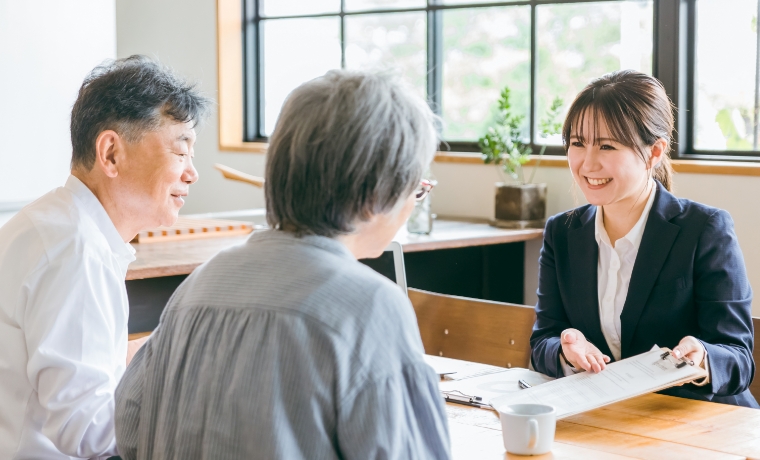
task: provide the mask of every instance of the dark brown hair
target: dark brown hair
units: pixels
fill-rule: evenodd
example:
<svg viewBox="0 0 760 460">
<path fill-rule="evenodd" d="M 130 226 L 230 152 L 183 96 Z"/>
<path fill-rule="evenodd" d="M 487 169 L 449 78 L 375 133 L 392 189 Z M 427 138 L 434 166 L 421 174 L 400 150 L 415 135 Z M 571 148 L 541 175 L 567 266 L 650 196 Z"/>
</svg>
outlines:
<svg viewBox="0 0 760 460">
<path fill-rule="evenodd" d="M 648 149 L 660 138 L 667 140 L 668 146 L 661 160 L 652 173 L 654 178 L 663 184 L 667 190 L 671 191 L 673 171 L 669 154 L 672 133 L 674 128 L 674 107 L 661 83 L 653 77 L 640 72 L 629 70 L 622 70 L 606 74 L 588 84 L 576 97 L 570 108 L 562 130 L 562 135 L 565 152 L 569 149 L 571 136 L 576 136 L 580 142 L 586 144 L 581 127 L 588 115 L 593 121 L 591 141 L 596 143 L 600 120 L 604 121 L 612 138 L 618 142 L 635 150 L 646 164 L 649 159 Z"/>
</svg>

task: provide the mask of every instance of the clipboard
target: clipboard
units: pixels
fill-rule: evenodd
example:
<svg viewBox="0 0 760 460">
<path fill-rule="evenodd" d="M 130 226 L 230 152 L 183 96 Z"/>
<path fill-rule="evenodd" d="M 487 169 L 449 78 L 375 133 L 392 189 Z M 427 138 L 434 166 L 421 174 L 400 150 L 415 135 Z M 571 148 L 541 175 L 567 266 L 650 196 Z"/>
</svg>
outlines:
<svg viewBox="0 0 760 460">
<path fill-rule="evenodd" d="M 655 348 L 649 351 L 608 365 L 604 371 L 596 374 L 584 372 L 562 378 L 518 392 L 506 394 L 491 401 L 491 405 L 496 408 L 512 404 L 528 403 L 547 404 L 555 407 L 559 419 L 591 410 L 620 401 L 693 381 L 707 376 L 707 371 L 686 360 L 672 357 L 668 348 Z"/>
<path fill-rule="evenodd" d="M 494 399 L 509 393 L 521 391 L 525 385 L 531 387 L 540 385 L 555 379 L 534 371 L 521 368 L 500 368 L 501 372 L 493 372 L 486 374 L 481 374 L 470 378 L 455 380 L 444 380 L 439 383 L 439 388 L 445 400 L 449 402 L 464 404 L 487 409 L 492 409 L 491 403 Z"/>
</svg>

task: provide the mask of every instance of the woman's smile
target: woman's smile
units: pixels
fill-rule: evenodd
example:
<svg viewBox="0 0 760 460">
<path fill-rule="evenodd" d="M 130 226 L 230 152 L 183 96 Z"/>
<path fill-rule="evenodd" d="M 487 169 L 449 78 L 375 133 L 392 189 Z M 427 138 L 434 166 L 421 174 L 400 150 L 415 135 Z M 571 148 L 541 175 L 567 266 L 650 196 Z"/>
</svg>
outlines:
<svg viewBox="0 0 760 460">
<path fill-rule="evenodd" d="M 590 189 L 595 190 L 602 188 L 612 181 L 612 178 L 593 178 L 586 176 L 584 176 L 588 185 Z"/>
</svg>

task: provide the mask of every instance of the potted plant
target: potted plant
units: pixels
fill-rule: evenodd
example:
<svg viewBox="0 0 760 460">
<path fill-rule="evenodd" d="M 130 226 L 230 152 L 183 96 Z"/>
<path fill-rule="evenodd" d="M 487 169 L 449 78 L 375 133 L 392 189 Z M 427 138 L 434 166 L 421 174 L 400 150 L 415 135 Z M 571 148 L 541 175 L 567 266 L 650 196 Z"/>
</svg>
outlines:
<svg viewBox="0 0 760 460">
<path fill-rule="evenodd" d="M 487 133 L 478 140 L 484 163 L 496 165 L 504 180 L 496 183 L 495 208 L 495 218 L 492 224 L 500 227 L 515 228 L 543 228 L 545 221 L 547 184 L 533 184 L 534 177 L 546 148 L 545 144 L 541 149 L 536 164 L 528 181 L 525 181 L 523 166 L 530 160 L 532 149 L 529 142 L 525 142 L 521 129 L 525 116 L 514 112 L 510 102 L 510 89 L 506 87 L 502 90 L 498 103 L 498 110 L 494 126 L 489 127 Z M 562 125 L 557 120 L 563 101 L 557 97 L 553 101 L 549 111 L 539 122 L 539 135 L 543 138 L 559 133 Z M 506 174 L 513 178 L 514 183 L 506 184 Z"/>
</svg>

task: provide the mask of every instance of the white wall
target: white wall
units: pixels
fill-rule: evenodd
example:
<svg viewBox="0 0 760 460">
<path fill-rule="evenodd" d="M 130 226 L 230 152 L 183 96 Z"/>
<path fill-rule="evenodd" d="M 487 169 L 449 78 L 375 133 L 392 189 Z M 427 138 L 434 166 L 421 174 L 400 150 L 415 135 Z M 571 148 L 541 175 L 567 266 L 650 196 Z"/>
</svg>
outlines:
<svg viewBox="0 0 760 460">
<path fill-rule="evenodd" d="M 0 140 L 0 211 L 17 209 L 55 187 L 63 184 L 69 173 L 71 150 L 69 131 L 70 110 L 84 78 L 93 67 L 116 55 L 115 14 L 114 0 L 0 0 L 0 109 Z"/>
<path fill-rule="evenodd" d="M 134 54 L 143 54 L 156 58 L 190 80 L 197 81 L 202 92 L 213 99 L 217 100 L 216 0 L 116 0 L 117 57 L 121 58 Z M 199 130 L 195 149 L 195 164 L 200 176 L 199 181 L 190 188 L 190 193 L 181 212 L 185 214 L 263 207 L 264 201 L 261 189 L 223 179 L 220 173 L 213 169 L 213 163 L 221 163 L 254 175 L 263 175 L 264 155 L 223 152 L 218 151 L 218 123 L 217 110 Z"/>
<path fill-rule="evenodd" d="M 760 177 L 684 173 L 675 175 L 675 195 L 727 210 L 734 220 L 736 232 L 744 255 L 750 281 L 755 291 L 755 297 L 760 297 L 760 207 L 758 203 L 760 196 Z M 439 183 L 434 190 L 433 211 L 440 215 L 452 215 L 493 219 L 494 197 L 494 183 L 498 177 L 493 166 L 449 163 L 435 163 L 432 169 Z M 535 181 L 548 183 L 547 215 L 553 215 L 586 203 L 580 191 L 573 191 L 571 174 L 567 168 L 543 167 L 537 172 Z M 535 304 L 538 266 L 537 260 L 541 244 L 539 240 L 526 243 L 525 266 L 525 304 Z M 756 301 L 753 306 L 753 316 L 760 316 L 760 302 Z"/>
</svg>

